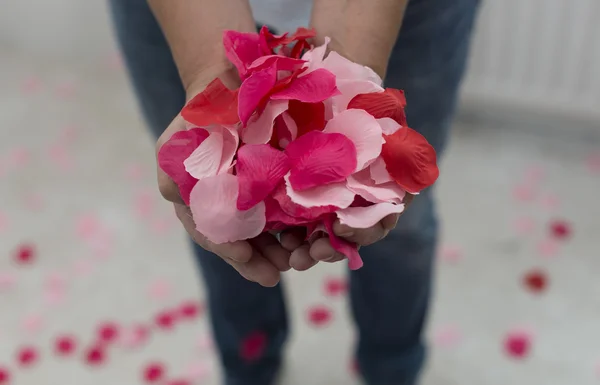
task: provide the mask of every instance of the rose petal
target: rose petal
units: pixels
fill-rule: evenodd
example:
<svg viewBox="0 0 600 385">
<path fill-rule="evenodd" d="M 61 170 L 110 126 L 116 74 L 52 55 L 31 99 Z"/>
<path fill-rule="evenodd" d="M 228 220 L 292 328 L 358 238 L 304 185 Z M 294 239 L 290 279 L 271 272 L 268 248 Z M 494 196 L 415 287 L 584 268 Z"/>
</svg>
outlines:
<svg viewBox="0 0 600 385">
<path fill-rule="evenodd" d="M 393 179 L 387 170 L 384 160 L 379 156 L 369 167 L 371 180 L 372 178 L 376 185 L 391 182 L 393 182 Z"/>
<path fill-rule="evenodd" d="M 381 118 L 377 119 L 378 124 L 379 123 L 382 130 L 383 134 L 388 135 L 392 135 L 402 127 L 400 124 L 391 118 Z"/>
<path fill-rule="evenodd" d="M 341 223 L 353 228 L 362 229 L 372 227 L 385 217 L 394 213 L 399 214 L 404 211 L 404 205 L 402 204 L 397 205 L 390 203 L 379 203 L 366 207 L 350 207 L 337 211 L 336 214 Z"/>
<path fill-rule="evenodd" d="M 190 207 L 193 215 L 197 230 L 211 241 L 215 243 L 233 242 L 258 236 L 262 231 L 266 223 L 264 202 L 259 203 L 250 210 L 240 211 L 233 202 L 237 201 L 239 188 L 237 176 L 229 174 L 222 174 L 216 176 L 203 179 L 199 181 L 191 192 L 190 201 Z"/>
<path fill-rule="evenodd" d="M 391 202 L 400 204 L 405 196 L 405 191 L 394 182 L 390 182 L 377 185 L 375 183 L 370 177 L 370 173 L 368 169 L 365 169 L 348 177 L 347 182 L 348 189 L 364 198 L 368 201 L 374 203 Z"/>
<path fill-rule="evenodd" d="M 337 89 L 335 76 L 330 72 L 324 69 L 319 69 L 299 77 L 290 83 L 286 88 L 271 95 L 271 99 L 278 100 L 287 100 L 291 99 L 309 103 L 315 103 L 320 102 L 331 97 L 339 94 L 339 90 Z"/>
<path fill-rule="evenodd" d="M 242 84 L 239 92 L 238 113 L 243 126 L 245 126 L 254 112 L 259 106 L 264 99 L 271 91 L 275 85 L 277 80 L 277 70 L 273 67 L 268 67 L 266 69 L 252 73 Z"/>
<path fill-rule="evenodd" d="M 381 155 L 385 162 L 387 170 L 397 183 L 405 190 L 411 193 L 416 193 L 432 185 L 437 179 L 439 175 L 439 171 L 436 162 L 436 154 L 435 150 L 427 141 L 423 136 L 416 131 L 408 127 L 403 127 L 393 134 L 385 137 L 386 143 L 383 145 Z"/>
<path fill-rule="evenodd" d="M 344 255 L 348 260 L 348 266 L 350 270 L 355 270 L 359 269 L 363 266 L 363 262 L 358 251 L 358 247 L 357 245 L 335 235 L 333 228 L 333 224 L 335 221 L 335 215 L 330 215 L 324 218 L 324 224 L 327 231 L 331 246 L 338 252 Z"/>
<path fill-rule="evenodd" d="M 219 129 L 223 136 L 223 148 L 222 155 L 218 171 L 219 174 L 228 172 L 232 167 L 233 161 L 239 146 L 239 138 L 238 133 L 236 128 L 231 126 L 215 126 Z"/>
<path fill-rule="evenodd" d="M 311 131 L 322 131 L 326 125 L 325 114 L 325 107 L 324 103 L 305 103 L 290 99 L 288 112 L 290 117 L 293 119 L 297 126 L 297 138 Z"/>
<path fill-rule="evenodd" d="M 514 330 L 507 333 L 504 343 L 504 349 L 506 353 L 511 357 L 517 359 L 522 359 L 526 357 L 529 353 L 531 349 L 532 339 L 532 334 L 524 330 Z"/>
<path fill-rule="evenodd" d="M 152 362 L 145 367 L 143 371 L 143 378 L 146 383 L 156 383 L 164 379 L 166 371 L 165 365 L 159 362 Z"/>
<path fill-rule="evenodd" d="M 337 79 L 342 80 L 342 79 L 359 80 L 366 80 L 381 85 L 383 80 L 370 68 L 353 62 L 345 58 L 333 50 L 323 61 L 323 67 L 333 73 Z"/>
<path fill-rule="evenodd" d="M 339 296 L 346 293 L 348 289 L 348 284 L 345 279 L 332 277 L 328 277 L 325 281 L 324 286 L 324 291 L 327 296 L 333 296 L 331 297 Z"/>
<path fill-rule="evenodd" d="M 357 164 L 355 172 L 363 169 L 369 165 L 381 153 L 382 145 L 382 130 L 378 122 L 370 115 L 367 112 L 359 110 L 347 110 L 342 112 L 329 121 L 322 133 L 339 133 L 350 139 L 356 148 Z"/>
<path fill-rule="evenodd" d="M 252 333 L 245 338 L 243 340 L 240 347 L 240 356 L 244 361 L 249 362 L 257 361 L 259 359 L 263 356 L 267 347 L 268 338 L 267 334 L 261 331 L 257 331 Z"/>
<path fill-rule="evenodd" d="M 289 180 L 295 191 L 302 191 L 328 184 L 344 181 L 356 168 L 356 149 L 353 143 L 348 138 L 341 134 L 335 133 L 326 134 L 318 131 L 312 131 L 290 143 L 286 148 L 285 152 L 290 157 L 291 167 Z"/>
<path fill-rule="evenodd" d="M 385 90 L 377 84 L 370 81 L 362 80 L 354 80 L 356 79 L 349 80 L 337 79 L 336 84 L 340 92 L 340 94 L 331 98 L 331 104 L 334 115 L 348 109 L 350 101 L 360 94 L 380 93 Z"/>
<path fill-rule="evenodd" d="M 528 289 L 532 292 L 537 294 L 541 293 L 545 291 L 548 285 L 548 279 L 546 274 L 543 270 L 536 270 L 538 269 L 527 272 L 523 279 L 523 283 L 527 289 Z"/>
<path fill-rule="evenodd" d="M 327 324 L 331 321 L 333 317 L 333 313 L 328 307 L 321 305 L 315 306 L 308 309 L 307 314 L 308 321 L 311 325 L 319 327 L 325 326 Z"/>
<path fill-rule="evenodd" d="M 200 128 L 193 128 L 189 130 L 176 132 L 167 142 L 163 144 L 158 153 L 158 165 L 178 186 L 182 198 L 186 204 L 189 204 L 189 195 L 197 180 L 188 173 L 185 169 L 184 162 L 197 148 L 202 142 L 208 138 L 209 134 L 207 130 Z"/>
<path fill-rule="evenodd" d="M 246 74 L 247 68 L 250 64 L 263 55 L 259 42 L 259 35 L 255 33 L 244 33 L 231 30 L 223 32 L 223 44 L 227 58 L 236 67 L 241 78 L 244 79 Z"/>
<path fill-rule="evenodd" d="M 207 139 L 203 141 L 183 163 L 187 172 L 193 177 L 197 179 L 200 179 L 216 175 L 219 169 L 222 156 L 223 146 L 223 134 L 219 132 L 212 132 Z"/>
<path fill-rule="evenodd" d="M 307 208 L 325 206 L 334 206 L 340 208 L 345 208 L 350 206 L 354 200 L 355 194 L 347 188 L 345 183 L 336 183 L 323 186 L 319 186 L 305 191 L 295 191 L 291 186 L 288 173 L 284 178 L 286 182 L 286 192 L 292 202 Z"/>
<path fill-rule="evenodd" d="M 228 89 L 218 77 L 207 86 L 205 90 L 197 95 L 185 105 L 181 112 L 182 117 L 188 122 L 198 126 L 206 126 L 215 124 L 224 125 L 229 125 L 234 124 L 240 121 L 237 110 L 238 102 L 238 90 L 233 91 Z"/>
<path fill-rule="evenodd" d="M 259 145 L 245 145 L 239 149 L 236 168 L 239 185 L 239 194 L 237 200 L 237 206 L 238 210 L 248 210 L 266 198 L 275 188 L 281 181 L 283 177 L 290 169 L 290 162 L 287 155 L 283 152 L 275 149 L 266 144 Z"/>
<path fill-rule="evenodd" d="M 273 67 L 278 71 L 294 71 L 301 67 L 305 64 L 305 60 L 298 59 L 277 55 L 267 55 L 261 57 L 257 59 L 250 65 L 248 69 L 254 71 L 260 71 L 269 68 Z"/>
<path fill-rule="evenodd" d="M 272 195 L 272 197 L 278 204 L 279 208 L 284 214 L 273 213 L 272 215 L 281 215 L 283 222 L 292 225 L 305 224 L 313 221 L 321 217 L 322 215 L 334 212 L 339 208 L 332 205 L 328 205 L 312 207 L 305 207 L 293 202 L 291 198 L 287 194 L 286 188 L 284 184 L 280 184 L 275 190 Z M 284 221 L 286 215 L 294 219 L 292 220 Z"/>
<path fill-rule="evenodd" d="M 302 56 L 302 60 L 308 61 L 308 66 L 309 70 L 307 71 L 311 72 L 321 67 L 326 53 L 327 52 L 327 48 L 331 40 L 329 37 L 325 37 L 324 43 L 320 46 L 314 48 L 307 52 Z"/>
<path fill-rule="evenodd" d="M 406 104 L 406 100 L 403 91 L 395 89 L 388 88 L 383 91 L 385 92 L 360 94 L 353 98 L 348 105 L 348 109 L 354 108 L 359 109 L 363 109 L 376 118 L 390 118 L 394 120 L 402 126 L 407 126 L 406 117 L 404 110 Z"/>
<path fill-rule="evenodd" d="M 265 109 L 262 113 L 253 115 L 248 122 L 246 127 L 242 128 L 241 137 L 243 142 L 249 144 L 264 144 L 269 142 L 273 134 L 273 127 L 275 119 L 288 109 L 288 101 L 271 101 L 266 105 Z"/>
</svg>

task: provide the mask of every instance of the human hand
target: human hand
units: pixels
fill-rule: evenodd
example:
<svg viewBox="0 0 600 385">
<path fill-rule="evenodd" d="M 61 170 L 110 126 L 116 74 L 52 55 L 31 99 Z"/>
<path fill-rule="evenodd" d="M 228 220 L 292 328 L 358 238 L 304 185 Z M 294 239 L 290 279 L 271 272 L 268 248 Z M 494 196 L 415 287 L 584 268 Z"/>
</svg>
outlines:
<svg viewBox="0 0 600 385">
<path fill-rule="evenodd" d="M 202 234 L 197 231 L 190 208 L 183 202 L 178 187 L 173 181 L 161 168 L 157 166 L 157 175 L 159 189 L 164 198 L 173 203 L 176 214 L 186 230 L 195 242 L 203 248 L 217 255 L 234 268 L 245 278 L 265 286 L 274 286 L 280 281 L 280 273 L 290 269 L 289 260 L 291 252 L 281 246 L 275 235 L 264 233 L 253 239 L 221 244 L 216 244 L 210 241 Z M 167 128 L 158 140 L 156 146 L 157 155 L 161 147 L 175 133 L 186 129 L 185 122 L 181 116 L 177 116 Z M 198 81 L 196 86 L 187 90 L 191 98 L 204 89 L 205 83 Z M 221 78 L 225 83 L 234 81 Z"/>
</svg>

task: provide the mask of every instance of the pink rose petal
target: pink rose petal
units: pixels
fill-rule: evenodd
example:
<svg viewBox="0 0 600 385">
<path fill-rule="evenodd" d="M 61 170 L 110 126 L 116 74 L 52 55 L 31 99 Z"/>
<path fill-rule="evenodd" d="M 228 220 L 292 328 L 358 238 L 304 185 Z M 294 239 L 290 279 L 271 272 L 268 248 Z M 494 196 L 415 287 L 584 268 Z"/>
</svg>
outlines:
<svg viewBox="0 0 600 385">
<path fill-rule="evenodd" d="M 266 223 L 265 208 L 264 202 L 259 203 L 250 210 L 240 211 L 233 202 L 237 202 L 239 189 L 238 178 L 230 174 L 223 174 L 199 180 L 192 192 L 190 198 L 190 207 L 193 215 L 197 230 L 204 235 L 211 241 L 217 243 L 233 242 L 258 236 L 262 231 Z"/>
<path fill-rule="evenodd" d="M 29 346 L 24 346 L 17 351 L 17 360 L 19 365 L 24 368 L 27 368 L 32 366 L 39 361 L 39 351 L 35 347 Z"/>
<path fill-rule="evenodd" d="M 536 192 L 533 186 L 527 185 L 518 185 L 513 188 L 513 196 L 517 201 L 524 202 L 528 202 L 533 201 L 536 195 Z"/>
<path fill-rule="evenodd" d="M 346 293 L 348 289 L 348 284 L 346 280 L 342 278 L 328 277 L 325 281 L 324 288 L 325 294 L 328 296 L 334 297 L 342 295 Z"/>
<path fill-rule="evenodd" d="M 43 317 L 39 314 L 32 314 L 25 317 L 21 322 L 21 328 L 26 332 L 31 334 L 39 332 L 43 328 L 44 321 Z"/>
<path fill-rule="evenodd" d="M 183 163 L 185 164 L 185 169 L 193 178 L 200 179 L 216 175 L 219 169 L 223 150 L 223 134 L 220 132 L 212 132 L 207 139 L 202 142 Z"/>
<path fill-rule="evenodd" d="M 532 233 L 535 227 L 535 223 L 532 217 L 524 216 L 516 219 L 514 223 L 514 227 L 517 233 L 524 235 Z"/>
<path fill-rule="evenodd" d="M 171 295 L 172 288 L 168 281 L 161 279 L 157 279 L 150 284 L 148 288 L 148 294 L 151 299 L 156 300 L 163 300 L 167 298 Z"/>
<path fill-rule="evenodd" d="M 370 170 L 366 169 L 347 177 L 347 188 L 351 191 L 366 199 L 367 201 L 375 203 L 391 202 L 400 204 L 405 197 L 406 193 L 396 182 L 390 182 L 376 185 L 370 176 Z"/>
<path fill-rule="evenodd" d="M 188 379 L 192 381 L 202 381 L 207 378 L 210 373 L 210 365 L 204 361 L 197 361 L 189 364 L 185 370 L 185 374 Z"/>
<path fill-rule="evenodd" d="M 395 182 L 389 173 L 386 168 L 385 162 L 380 156 L 369 166 L 371 180 L 375 182 L 376 185 L 391 182 Z"/>
<path fill-rule="evenodd" d="M 76 340 L 73 336 L 67 335 L 62 335 L 57 337 L 54 343 L 55 354 L 64 357 L 72 355 L 76 348 Z"/>
<path fill-rule="evenodd" d="M 261 331 L 257 331 L 252 333 L 242 340 L 240 347 L 240 356 L 244 361 L 249 362 L 253 362 L 259 360 L 263 355 L 267 346 L 268 338 L 267 334 Z"/>
<path fill-rule="evenodd" d="M 383 143 L 382 134 L 382 130 L 376 119 L 366 112 L 361 110 L 347 110 L 342 112 L 329 121 L 322 133 L 338 133 L 343 135 L 352 141 L 356 149 L 357 159 L 357 166 L 355 172 L 362 170 L 380 155 Z"/>
<path fill-rule="evenodd" d="M 357 245 L 335 235 L 333 228 L 333 224 L 335 220 L 335 216 L 329 214 L 324 220 L 324 224 L 327 231 L 331 246 L 337 251 L 345 256 L 348 260 L 348 266 L 350 270 L 357 270 L 363 266 L 363 262 L 358 251 L 358 247 Z"/>
<path fill-rule="evenodd" d="M 345 183 L 336 183 L 323 186 L 319 186 L 305 191 L 295 191 L 291 186 L 289 179 L 289 173 L 284 178 L 286 182 L 286 192 L 293 203 L 303 206 L 307 208 L 326 206 L 334 206 L 340 209 L 348 207 L 353 203 L 355 197 L 355 193 L 348 189 Z"/>
<path fill-rule="evenodd" d="M 196 340 L 196 345 L 199 349 L 203 351 L 212 349 L 214 344 L 212 337 L 208 334 L 203 334 Z"/>
<path fill-rule="evenodd" d="M 342 224 L 344 224 L 353 228 L 362 229 L 368 228 L 373 226 L 380 222 L 385 217 L 392 214 L 401 214 L 404 210 L 404 204 L 382 203 L 378 203 L 365 207 L 350 207 L 337 211 L 336 214 Z"/>
<path fill-rule="evenodd" d="M 238 150 L 238 155 L 236 167 L 239 185 L 239 193 L 237 201 L 237 206 L 238 210 L 248 210 L 264 200 L 275 188 L 281 182 L 283 177 L 290 169 L 290 161 L 285 153 L 277 150 L 266 144 L 259 145 L 245 145 Z"/>
<path fill-rule="evenodd" d="M 238 113 L 243 126 L 246 126 L 251 116 L 259 106 L 261 102 L 269 93 L 274 86 L 277 80 L 277 72 L 275 68 L 270 67 L 260 71 L 255 72 L 246 79 L 242 84 L 239 92 Z"/>
<path fill-rule="evenodd" d="M 308 103 L 314 103 L 321 102 L 333 96 L 341 94 L 337 88 L 335 76 L 330 72 L 324 69 L 318 69 L 314 71 L 299 77 L 290 83 L 288 87 L 271 95 L 271 99 L 276 100 L 288 100 L 292 99 Z"/>
<path fill-rule="evenodd" d="M 548 210 L 553 210 L 559 207 L 559 199 L 556 195 L 552 194 L 547 194 L 543 196 L 542 195 L 541 202 L 543 207 Z"/>
<path fill-rule="evenodd" d="M 539 255 L 544 258 L 550 258 L 555 257 L 559 250 L 559 243 L 555 239 L 550 238 L 539 241 L 536 247 Z"/>
<path fill-rule="evenodd" d="M 320 186 L 343 181 L 356 169 L 356 148 L 350 139 L 339 133 L 324 133 L 317 131 L 311 131 L 292 142 L 287 146 L 285 152 L 290 157 L 291 167 L 289 179 L 291 186 L 297 191 L 305 191 Z"/>
<path fill-rule="evenodd" d="M 381 78 L 370 68 L 353 62 L 347 59 L 336 52 L 333 51 L 323 60 L 322 67 L 333 73 L 338 80 L 364 80 L 372 82 L 378 85 L 382 84 Z"/>
<path fill-rule="evenodd" d="M 443 325 L 436 328 L 433 333 L 433 337 L 432 341 L 434 346 L 442 348 L 453 348 L 460 343 L 463 338 L 462 333 L 456 325 Z"/>
<path fill-rule="evenodd" d="M 308 309 L 307 314 L 307 318 L 309 323 L 314 326 L 318 327 L 322 327 L 328 324 L 332 320 L 333 316 L 333 312 L 327 307 L 323 305 L 317 305 L 319 306 L 314 306 Z"/>
<path fill-rule="evenodd" d="M 140 324 L 124 328 L 119 335 L 119 343 L 127 348 L 136 348 L 140 346 L 149 339 L 150 330 L 145 326 Z"/>
<path fill-rule="evenodd" d="M 262 113 L 253 115 L 249 120 L 245 128 L 242 128 L 241 134 L 241 138 L 244 143 L 251 144 L 264 144 L 269 142 L 273 134 L 273 127 L 275 119 L 285 111 L 288 109 L 288 101 L 286 100 L 269 102 Z"/>
<path fill-rule="evenodd" d="M 94 264 L 92 260 L 82 260 L 80 261 L 76 261 L 73 266 L 73 272 L 76 276 L 85 277 L 89 276 L 93 270 L 94 268 Z"/>
<path fill-rule="evenodd" d="M 531 348 L 533 336 L 529 331 L 517 329 L 509 332 L 506 334 L 504 342 L 504 350 L 506 354 L 515 359 L 521 359 L 525 358 L 529 355 Z"/>
<path fill-rule="evenodd" d="M 143 378 L 145 382 L 151 384 L 160 382 L 165 376 L 166 370 L 165 365 L 159 362 L 152 362 L 145 367 L 143 371 Z"/>
<path fill-rule="evenodd" d="M 464 258 L 464 253 L 461 247 L 454 245 L 445 245 L 440 248 L 439 256 L 440 260 L 445 262 L 454 264 L 459 262 Z"/>
</svg>

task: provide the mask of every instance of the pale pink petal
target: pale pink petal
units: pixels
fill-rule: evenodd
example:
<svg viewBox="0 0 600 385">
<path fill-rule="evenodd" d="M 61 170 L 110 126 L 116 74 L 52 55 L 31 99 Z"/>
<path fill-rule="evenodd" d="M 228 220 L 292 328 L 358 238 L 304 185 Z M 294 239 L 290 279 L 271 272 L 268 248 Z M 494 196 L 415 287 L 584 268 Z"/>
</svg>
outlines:
<svg viewBox="0 0 600 385">
<path fill-rule="evenodd" d="M 534 219 L 528 216 L 524 216 L 516 219 L 514 223 L 514 227 L 517 233 L 525 235 L 526 234 L 531 234 L 535 228 L 535 224 Z"/>
<path fill-rule="evenodd" d="M 206 378 L 210 373 L 210 365 L 203 361 L 197 361 L 199 362 L 194 362 L 189 365 L 186 370 L 186 376 L 189 380 L 194 381 L 200 381 Z"/>
<path fill-rule="evenodd" d="M 212 132 L 205 141 L 204 140 L 184 162 L 186 171 L 193 177 L 197 179 L 200 179 L 216 175 L 220 169 L 224 142 L 223 133 L 219 132 Z"/>
<path fill-rule="evenodd" d="M 439 252 L 439 259 L 445 262 L 454 264 L 460 262 L 463 258 L 464 253 L 461 247 L 454 245 L 443 245 Z"/>
<path fill-rule="evenodd" d="M 285 175 L 286 185 L 286 192 L 293 202 L 302 206 L 309 208 L 323 206 L 334 206 L 340 208 L 345 208 L 350 206 L 354 200 L 355 194 L 347 188 L 345 183 L 336 183 L 317 187 L 303 191 L 294 191 L 289 182 L 289 174 Z"/>
<path fill-rule="evenodd" d="M 281 181 L 283 177 L 290 169 L 290 162 L 288 157 L 284 152 L 277 150 L 266 144 L 259 145 L 245 145 L 239 149 L 236 168 L 239 184 L 239 195 L 237 201 L 237 208 L 240 210 L 248 210 L 264 200 L 275 188 Z"/>
<path fill-rule="evenodd" d="M 324 58 L 327 50 L 328 45 L 331 40 L 329 37 L 325 37 L 325 41 L 323 45 L 314 48 L 308 51 L 302 56 L 302 60 L 308 61 L 308 72 L 311 72 L 317 69 L 322 67 Z"/>
<path fill-rule="evenodd" d="M 375 203 L 390 202 L 397 203 L 401 203 L 406 193 L 403 189 L 394 182 L 392 182 L 376 185 L 374 181 L 370 178 L 370 173 L 368 169 L 366 169 L 350 176 L 347 181 L 347 188 L 357 194 L 369 201 Z"/>
<path fill-rule="evenodd" d="M 395 181 L 393 179 L 387 170 L 384 159 L 379 157 L 369 166 L 371 180 L 372 179 L 376 185 Z"/>
<path fill-rule="evenodd" d="M 352 109 L 344 111 L 339 114 L 329 121 L 323 131 L 325 133 L 338 133 L 343 135 L 352 141 L 356 149 L 357 159 L 357 164 L 355 172 L 362 170 L 381 154 L 382 144 L 382 130 L 376 119 L 365 111 Z"/>
<path fill-rule="evenodd" d="M 535 199 L 537 192 L 533 186 L 525 184 L 520 184 L 513 187 L 513 197 L 517 200 L 523 202 L 527 202 L 532 201 Z"/>
<path fill-rule="evenodd" d="M 371 227 L 378 223 L 385 217 L 391 214 L 401 214 L 404 210 L 404 204 L 378 203 L 373 205 L 365 207 L 350 207 L 337 211 L 336 214 L 342 224 L 348 225 L 353 228 L 358 228 L 362 229 Z"/>
<path fill-rule="evenodd" d="M 270 96 L 274 100 L 287 100 L 292 99 L 309 103 L 317 103 L 327 99 L 340 93 L 336 86 L 336 80 L 334 75 L 330 72 L 324 69 L 318 69 L 304 76 L 300 76 L 289 84 L 289 86 Z"/>
<path fill-rule="evenodd" d="M 171 286 L 167 280 L 161 279 L 157 279 L 150 284 L 148 288 L 148 294 L 151 299 L 156 300 L 162 300 L 168 298 L 170 295 L 172 290 Z"/>
<path fill-rule="evenodd" d="M 377 120 L 381 127 L 382 131 L 384 135 L 390 135 L 394 134 L 397 130 L 401 128 L 402 126 L 393 119 L 391 118 L 379 118 L 381 119 L 377 119 Z"/>
<path fill-rule="evenodd" d="M 218 172 L 219 174 L 228 172 L 232 166 L 233 160 L 238 149 L 239 143 L 239 138 L 238 133 L 236 127 L 219 126 L 215 129 L 221 130 L 223 137 L 223 150 L 219 167 Z"/>
<path fill-rule="evenodd" d="M 190 198 L 190 206 L 197 230 L 211 241 L 215 243 L 224 243 L 256 237 L 261 233 L 266 224 L 265 207 L 264 201 L 249 210 L 243 211 L 238 210 L 235 204 L 238 197 L 238 178 L 230 174 L 221 174 L 216 176 L 201 179 L 192 190 Z"/>
<path fill-rule="evenodd" d="M 363 94 L 379 92 L 384 92 L 383 88 L 377 84 L 370 81 L 350 79 L 350 80 L 337 79 L 336 84 L 340 92 L 340 94 L 331 98 L 332 106 L 334 114 L 339 113 L 347 109 L 348 105 L 353 98 L 360 94 Z"/>
<path fill-rule="evenodd" d="M 264 97 L 269 93 L 276 83 L 277 77 L 277 72 L 275 68 L 271 67 L 255 72 L 243 82 L 240 88 L 238 99 L 238 114 L 243 126 L 247 124 L 250 118 L 260 104 Z"/>
<path fill-rule="evenodd" d="M 256 114 L 250 118 L 245 128 L 242 128 L 241 137 L 243 142 L 249 144 L 264 144 L 269 142 L 273 133 L 273 128 L 274 120 L 285 111 L 288 109 L 288 100 L 282 100 L 280 101 L 272 101 L 268 103 L 264 111 L 260 114 Z"/>
<path fill-rule="evenodd" d="M 537 247 L 537 251 L 539 255 L 543 258 L 553 258 L 558 254 L 559 250 L 559 242 L 552 238 L 548 238 L 542 240 L 538 242 Z"/>
<path fill-rule="evenodd" d="M 333 50 L 323 61 L 323 68 L 324 68 L 330 71 L 335 75 L 337 79 L 364 80 L 370 81 L 379 85 L 383 84 L 381 78 L 370 68 L 353 62 L 345 58 Z"/>
<path fill-rule="evenodd" d="M 39 314 L 32 314 L 24 317 L 21 321 L 21 328 L 25 331 L 29 333 L 35 333 L 39 331 L 42 327 L 44 322 L 43 317 Z"/>
<path fill-rule="evenodd" d="M 444 348 L 450 348 L 454 347 L 459 343 L 460 343 L 463 337 L 461 331 L 454 325 L 443 325 L 434 329 L 432 343 L 433 341 L 434 346 Z"/>
<path fill-rule="evenodd" d="M 311 131 L 292 142 L 287 146 L 285 152 L 289 156 L 291 167 L 289 180 L 294 190 L 301 191 L 310 189 L 319 186 L 344 181 L 356 169 L 356 148 L 349 138 L 339 133 L 325 133 L 318 131 Z"/>
<path fill-rule="evenodd" d="M 541 199 L 541 203 L 545 209 L 550 210 L 556 209 L 559 205 L 559 197 L 554 194 L 549 193 L 549 194 L 544 195 Z"/>
<path fill-rule="evenodd" d="M 0 272 L 0 291 L 5 290 L 7 290 L 11 288 L 15 285 L 16 281 L 16 277 L 14 274 L 6 272 Z"/>
</svg>

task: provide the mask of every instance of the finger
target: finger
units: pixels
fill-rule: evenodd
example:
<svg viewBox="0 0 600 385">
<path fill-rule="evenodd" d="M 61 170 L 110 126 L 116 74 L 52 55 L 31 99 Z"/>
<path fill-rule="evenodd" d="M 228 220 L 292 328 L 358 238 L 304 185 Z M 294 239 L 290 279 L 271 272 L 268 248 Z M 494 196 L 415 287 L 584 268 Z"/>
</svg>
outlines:
<svg viewBox="0 0 600 385">
<path fill-rule="evenodd" d="M 303 244 L 306 237 L 306 229 L 302 228 L 293 228 L 284 231 L 281 233 L 280 238 L 281 245 L 287 250 L 291 252 L 298 248 Z"/>
<path fill-rule="evenodd" d="M 405 207 L 407 207 L 411 204 L 415 197 L 415 195 L 408 193 L 406 193 L 405 198 L 404 196 L 403 202 L 405 205 Z"/>
<path fill-rule="evenodd" d="M 264 233 L 249 241 L 250 243 L 257 251 L 280 271 L 287 271 L 291 268 L 289 264 L 290 252 L 284 248 L 274 236 L 268 233 Z"/>
<path fill-rule="evenodd" d="M 399 218 L 400 214 L 394 213 L 396 214 L 391 214 L 385 217 L 381 220 L 382 227 L 388 232 L 395 228 Z"/>
<path fill-rule="evenodd" d="M 174 206 L 176 214 L 186 230 L 193 240 L 203 248 L 218 255 L 222 258 L 230 259 L 240 263 L 248 262 L 251 258 L 253 253 L 251 245 L 245 241 L 239 241 L 230 243 L 218 244 L 211 242 L 203 235 L 197 231 L 189 207 L 182 204 L 175 203 Z"/>
<path fill-rule="evenodd" d="M 160 194 L 167 200 L 176 203 L 183 203 L 178 187 L 166 173 L 159 167 L 157 161 L 157 177 Z M 163 144 L 167 142 L 175 132 L 185 130 L 185 122 L 179 114 L 164 131 L 157 141 L 155 150 L 157 159 L 158 159 L 158 154 Z"/>
<path fill-rule="evenodd" d="M 324 237 L 318 239 L 314 241 L 310 247 L 309 253 L 312 259 L 319 261 L 332 261 L 340 256 L 336 251 L 331 245 L 328 237 Z"/>
<path fill-rule="evenodd" d="M 249 261 L 245 263 L 242 263 L 232 260 L 227 261 L 245 278 L 266 287 L 274 287 L 280 282 L 280 271 L 269 261 L 256 250 Z"/>
<path fill-rule="evenodd" d="M 356 229 L 340 223 L 337 219 L 333 226 L 334 233 L 338 236 L 362 246 L 371 244 L 383 238 L 389 232 L 383 226 L 381 222 L 378 223 L 371 227 L 364 229 Z"/>
<path fill-rule="evenodd" d="M 290 258 L 290 266 L 295 270 L 299 271 L 303 271 L 308 270 L 319 262 L 310 257 L 309 252 L 310 247 L 308 244 L 304 244 L 293 251 Z"/>
</svg>

